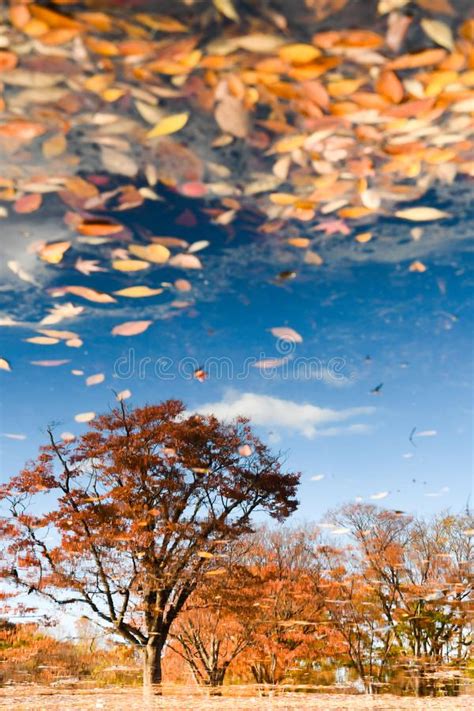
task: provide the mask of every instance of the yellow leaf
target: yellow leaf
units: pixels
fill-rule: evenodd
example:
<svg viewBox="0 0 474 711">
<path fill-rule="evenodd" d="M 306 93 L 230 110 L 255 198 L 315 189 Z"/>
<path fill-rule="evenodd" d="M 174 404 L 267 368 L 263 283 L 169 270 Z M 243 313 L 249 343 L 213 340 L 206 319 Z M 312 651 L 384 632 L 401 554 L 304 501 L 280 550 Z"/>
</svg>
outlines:
<svg viewBox="0 0 474 711">
<path fill-rule="evenodd" d="M 453 37 L 451 30 L 448 25 L 440 21 L 429 18 L 423 18 L 421 21 L 421 26 L 425 33 L 437 44 L 449 50 L 452 50 L 454 46 Z"/>
<path fill-rule="evenodd" d="M 373 210 L 369 208 L 361 206 L 344 207 L 338 212 L 339 216 L 343 218 L 354 219 L 359 219 L 368 215 L 372 214 Z"/>
<path fill-rule="evenodd" d="M 369 242 L 372 238 L 372 233 L 370 232 L 364 232 L 366 233 L 361 233 L 356 236 L 355 239 L 358 242 L 363 244 Z"/>
<path fill-rule="evenodd" d="M 306 135 L 299 134 L 292 136 L 286 137 L 277 141 L 273 148 L 277 153 L 291 152 L 303 146 L 307 138 Z"/>
<path fill-rule="evenodd" d="M 303 43 L 288 44 L 280 48 L 279 55 L 282 60 L 294 64 L 306 64 L 321 56 L 321 51 L 312 45 Z"/>
<path fill-rule="evenodd" d="M 355 92 L 361 85 L 365 83 L 365 79 L 344 79 L 339 81 L 328 83 L 327 90 L 330 96 L 337 98 L 343 96 L 347 96 Z"/>
<path fill-rule="evenodd" d="M 132 272 L 142 270 L 147 268 L 150 266 L 149 262 L 138 260 L 127 260 L 116 260 L 112 262 L 112 267 L 119 271 L 128 272 Z"/>
<path fill-rule="evenodd" d="M 235 22 L 239 22 L 239 16 L 232 1 L 233 0 L 212 0 L 215 7 L 222 15 L 231 20 Z"/>
<path fill-rule="evenodd" d="M 71 243 L 67 241 L 62 242 L 57 242 L 46 245 L 39 251 L 39 255 L 42 260 L 51 264 L 57 264 L 61 262 L 64 254 L 70 247 Z"/>
<path fill-rule="evenodd" d="M 125 92 L 124 90 L 117 88 L 108 88 L 101 94 L 103 99 L 107 102 L 112 103 L 124 96 Z"/>
<path fill-rule="evenodd" d="M 296 237 L 294 238 L 290 238 L 287 240 L 289 245 L 299 248 L 305 248 L 309 246 L 310 242 L 311 241 L 307 238 L 300 237 Z"/>
<path fill-rule="evenodd" d="M 206 551 L 198 551 L 197 554 L 200 557 L 206 559 L 211 559 L 215 556 L 213 554 Z"/>
<path fill-rule="evenodd" d="M 151 124 L 158 124 L 162 119 L 162 110 L 156 106 L 150 104 L 142 101 L 135 101 L 135 106 L 137 110 L 144 120 Z"/>
<path fill-rule="evenodd" d="M 53 345 L 58 343 L 60 339 L 43 336 L 37 336 L 39 337 L 34 337 L 27 339 L 25 339 L 26 342 L 38 345 Z"/>
<path fill-rule="evenodd" d="M 55 158 L 63 154 L 67 148 L 67 141 L 63 133 L 57 133 L 42 143 L 42 148 L 43 156 L 47 159 Z"/>
<path fill-rule="evenodd" d="M 449 213 L 430 207 L 416 207 L 394 212 L 395 216 L 399 218 L 414 221 L 420 221 L 420 222 L 446 218 L 450 216 Z"/>
<path fill-rule="evenodd" d="M 165 246 L 158 244 L 154 244 L 145 246 L 132 244 L 129 248 L 129 252 L 140 259 L 159 264 L 167 262 L 170 256 L 170 251 Z"/>
<path fill-rule="evenodd" d="M 133 286 L 114 292 L 115 294 L 123 297 L 134 298 L 149 297 L 157 295 L 163 292 L 163 288 L 152 289 L 147 286 Z"/>
<path fill-rule="evenodd" d="M 182 129 L 186 124 L 190 114 L 185 112 L 183 113 L 174 114 L 164 118 L 156 124 L 156 126 L 147 133 L 147 138 L 152 138 L 172 134 Z"/>
<path fill-rule="evenodd" d="M 287 193 L 271 193 L 270 196 L 270 200 L 273 204 L 284 206 L 288 205 L 292 205 L 297 201 L 297 196 Z"/>
<path fill-rule="evenodd" d="M 11 367 L 9 363 L 6 359 L 2 358 L 0 358 L 0 369 L 7 371 L 11 371 Z"/>
</svg>

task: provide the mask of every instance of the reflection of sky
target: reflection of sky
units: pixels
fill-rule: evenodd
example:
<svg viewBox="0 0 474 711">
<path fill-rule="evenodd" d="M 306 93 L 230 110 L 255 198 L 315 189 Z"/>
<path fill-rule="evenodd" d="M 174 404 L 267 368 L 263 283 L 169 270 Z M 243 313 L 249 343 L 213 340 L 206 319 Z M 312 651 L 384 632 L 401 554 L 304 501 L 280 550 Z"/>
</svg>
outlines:
<svg viewBox="0 0 474 711">
<path fill-rule="evenodd" d="M 64 239 L 64 227 L 52 207 L 50 217 L 17 218 L 2 228 L 7 259 L 16 259 L 35 276 L 42 292 L 9 273 L 0 295 L 1 311 L 29 325 L 2 328 L 2 353 L 12 363 L 12 373 L 2 372 L 2 433 L 27 435 L 25 440 L 2 437 L 2 480 L 15 473 L 28 457 L 34 456 L 48 423 L 57 422 L 57 431 L 85 432 L 85 426 L 74 422 L 75 413 L 104 410 L 115 402 L 113 391 L 131 389 L 135 406 L 171 397 L 182 398 L 191 409 L 213 409 L 221 415 L 241 412 L 252 416 L 263 439 L 286 453 L 288 467 L 303 471 L 300 516 L 310 520 L 338 503 L 389 492 L 383 503 L 390 507 L 428 512 L 446 507 L 461 508 L 469 497 L 471 458 L 470 439 L 471 333 L 469 255 L 466 247 L 468 186 L 452 187 L 436 205 L 463 218 L 425 226 L 419 243 L 410 238 L 411 224 L 385 220 L 370 228 L 376 237 L 367 245 L 357 245 L 352 236 L 318 237 L 313 248 L 326 259 L 322 268 L 302 264 L 302 251 L 290 247 L 280 238 L 253 233 L 249 226 L 235 227 L 233 236 L 199 225 L 191 229 L 175 222 L 183 207 L 162 214 L 160 205 L 147 214 L 129 213 L 132 223 L 143 218 L 154 234 L 179 236 L 191 241 L 210 238 L 211 246 L 199 254 L 205 269 L 195 273 L 158 266 L 143 275 L 108 273 L 85 277 L 70 268 L 79 253 L 86 259 L 109 257 L 102 247 L 75 243 L 61 266 L 49 266 L 26 254 L 26 246 L 37 239 Z M 116 304 L 101 306 L 73 297 L 52 298 L 45 290 L 53 285 L 80 284 L 110 292 L 138 283 L 152 286 L 184 276 L 194 284 L 192 306 L 182 309 L 172 305 L 173 299 L 188 300 L 188 294 L 165 294 L 149 299 L 121 300 Z M 53 304 L 68 301 L 86 306 L 83 316 L 49 327 L 76 331 L 84 341 L 83 349 L 27 344 L 23 339 L 36 335 L 32 329 Z M 134 338 L 114 337 L 109 334 L 115 324 L 138 319 L 154 320 L 148 331 Z M 288 344 L 279 344 L 268 329 L 290 325 L 304 340 L 288 353 Z M 251 364 L 268 357 L 287 360 L 270 374 Z M 31 361 L 65 358 L 71 362 L 56 368 L 33 366 Z M 104 372 L 106 382 L 89 388 L 85 384 L 85 376 Z M 422 274 L 407 272 L 412 259 L 422 259 L 428 270 Z M 203 384 L 190 377 L 196 366 L 209 370 L 210 376 Z M 284 270 L 296 270 L 295 279 L 279 282 L 275 277 Z M 84 376 L 71 375 L 72 368 L 84 370 Z M 382 382 L 378 396 L 369 391 Z"/>
</svg>

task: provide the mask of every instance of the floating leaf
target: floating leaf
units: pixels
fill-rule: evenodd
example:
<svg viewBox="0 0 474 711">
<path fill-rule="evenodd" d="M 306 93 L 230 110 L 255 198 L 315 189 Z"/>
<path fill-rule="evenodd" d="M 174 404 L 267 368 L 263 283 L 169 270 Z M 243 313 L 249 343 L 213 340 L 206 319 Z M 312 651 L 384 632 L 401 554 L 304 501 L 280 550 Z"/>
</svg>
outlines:
<svg viewBox="0 0 474 711">
<path fill-rule="evenodd" d="M 98 260 L 86 260 L 79 257 L 75 263 L 75 269 L 84 274 L 88 277 L 91 273 L 98 272 L 103 272 L 107 271 L 107 270 L 99 266 Z"/>
<path fill-rule="evenodd" d="M 306 251 L 304 259 L 305 263 L 316 266 L 321 266 L 324 262 L 321 256 L 317 253 L 313 251 Z"/>
<path fill-rule="evenodd" d="M 3 370 L 7 371 L 11 371 L 11 367 L 9 361 L 4 358 L 0 358 L 0 369 Z"/>
<path fill-rule="evenodd" d="M 45 336 L 37 336 L 39 337 L 34 337 L 26 339 L 25 340 L 26 342 L 38 345 L 53 345 L 59 343 L 59 339 Z"/>
<path fill-rule="evenodd" d="M 157 106 L 151 105 L 142 101 L 136 101 L 135 105 L 138 111 L 144 120 L 153 125 L 158 123 L 162 120 L 163 116 L 163 111 L 159 108 Z"/>
<path fill-rule="evenodd" d="M 202 265 L 199 259 L 195 255 L 189 254 L 178 254 L 169 259 L 169 265 L 175 267 L 186 269 L 201 269 Z"/>
<path fill-rule="evenodd" d="M 450 217 L 449 213 L 447 213 L 436 208 L 428 207 L 416 207 L 414 208 L 409 208 L 404 210 L 396 211 L 395 216 L 402 219 L 413 221 L 430 221 Z"/>
<path fill-rule="evenodd" d="M 177 279 L 174 283 L 175 288 L 179 291 L 182 292 L 188 292 L 192 290 L 192 285 L 188 280 L 184 279 Z"/>
<path fill-rule="evenodd" d="M 61 262 L 63 257 L 65 253 L 71 246 L 71 242 L 67 241 L 61 241 L 48 244 L 43 247 L 39 250 L 39 255 L 42 260 L 51 264 L 57 264 Z"/>
<path fill-rule="evenodd" d="M 139 168 L 137 163 L 128 155 L 124 153 L 108 147 L 102 146 L 101 149 L 101 158 L 104 168 L 109 172 L 113 174 L 123 175 L 127 177 L 134 177 L 137 175 Z"/>
<path fill-rule="evenodd" d="M 127 336 L 131 336 L 140 334 L 147 330 L 152 323 L 152 321 L 129 321 L 115 326 L 112 330 L 113 335 Z"/>
<path fill-rule="evenodd" d="M 42 197 L 40 194 L 36 194 L 32 193 L 23 196 L 17 199 L 14 204 L 13 208 L 17 213 L 22 214 L 26 214 L 31 213 L 35 211 L 41 206 L 42 202 Z"/>
<path fill-rule="evenodd" d="M 421 21 L 421 26 L 425 33 L 437 44 L 449 50 L 452 50 L 454 45 L 453 36 L 450 28 L 448 25 L 441 21 L 429 18 L 423 18 Z"/>
<path fill-rule="evenodd" d="M 105 375 L 103 373 L 99 373 L 87 377 L 86 380 L 86 384 L 87 386 L 91 386 L 102 383 L 105 379 Z"/>
<path fill-rule="evenodd" d="M 360 243 L 363 244 L 369 242 L 372 238 L 372 233 L 370 232 L 364 232 L 366 233 L 361 233 L 357 235 L 356 234 L 355 240 Z"/>
<path fill-rule="evenodd" d="M 114 292 L 114 294 L 124 297 L 130 298 L 134 298 L 151 297 L 163 293 L 163 288 L 152 289 L 147 286 L 133 286 Z"/>
<path fill-rule="evenodd" d="M 40 333 L 48 337 L 67 341 L 68 340 L 77 338 L 77 334 L 71 331 L 67 331 L 50 329 L 39 329 Z"/>
<path fill-rule="evenodd" d="M 189 118 L 189 113 L 178 113 L 164 118 L 156 124 L 156 126 L 147 133 L 147 138 L 154 138 L 175 133 L 181 130 L 186 124 Z"/>
<path fill-rule="evenodd" d="M 86 220 L 78 225 L 76 228 L 79 233 L 86 236 L 108 236 L 123 231 L 123 226 L 119 224 L 106 221 L 92 221 Z"/>
<path fill-rule="evenodd" d="M 17 276 L 23 281 L 30 283 L 37 286 L 38 285 L 35 279 L 25 270 L 21 266 L 16 260 L 11 260 L 7 262 L 8 268 Z"/>
<path fill-rule="evenodd" d="M 400 70 L 424 67 L 437 64 L 445 58 L 447 52 L 443 49 L 428 49 L 417 53 L 403 55 L 395 59 L 388 64 L 388 68 Z"/>
<path fill-rule="evenodd" d="M 427 267 L 420 261 L 415 261 L 410 264 L 409 269 L 410 272 L 423 273 L 427 270 Z"/>
<path fill-rule="evenodd" d="M 317 58 L 321 56 L 321 51 L 313 45 L 301 43 L 295 43 L 293 44 L 285 45 L 280 48 L 278 52 L 281 59 L 291 64 L 302 65 L 307 64 L 313 61 Z"/>
<path fill-rule="evenodd" d="M 275 327 L 270 329 L 273 336 L 279 339 L 295 343 L 299 343 L 303 342 L 303 337 L 293 329 L 288 327 Z"/>
<path fill-rule="evenodd" d="M 125 259 L 123 260 L 114 260 L 112 263 L 112 267 L 118 271 L 127 272 L 132 272 L 144 270 L 150 266 L 150 263 L 145 261 L 139 260 L 133 260 Z"/>
<path fill-rule="evenodd" d="M 222 15 L 231 20 L 235 22 L 239 22 L 239 16 L 232 1 L 233 0 L 212 0 L 215 7 Z"/>
<path fill-rule="evenodd" d="M 217 104 L 214 115 L 217 123 L 222 131 L 238 138 L 243 138 L 247 136 L 249 129 L 248 115 L 241 101 L 235 97 L 227 95 Z"/>
<path fill-rule="evenodd" d="M 59 360 L 51 360 L 29 361 L 32 365 L 44 367 L 55 367 L 60 366 L 66 364 L 70 362 L 70 360 L 66 359 L 63 359 Z"/>
<path fill-rule="evenodd" d="M 188 249 L 188 253 L 195 253 L 199 251 L 201 251 L 209 246 L 209 241 L 205 240 L 200 240 L 195 242 L 194 242 L 190 245 Z"/>
<path fill-rule="evenodd" d="M 170 251 L 165 246 L 158 244 L 153 244 L 145 246 L 133 244 L 129 246 L 129 252 L 133 255 L 145 261 L 160 264 L 167 262 L 170 256 Z"/>
<path fill-rule="evenodd" d="M 67 141 L 65 135 L 62 133 L 57 133 L 49 138 L 43 142 L 42 147 L 43 156 L 47 159 L 55 158 L 61 156 L 67 149 Z"/>
<path fill-rule="evenodd" d="M 104 292 L 100 292 L 90 288 L 82 286 L 68 286 L 63 288 L 63 291 L 83 298 L 93 302 L 100 303 L 115 303 L 116 301 L 112 296 Z"/>
</svg>

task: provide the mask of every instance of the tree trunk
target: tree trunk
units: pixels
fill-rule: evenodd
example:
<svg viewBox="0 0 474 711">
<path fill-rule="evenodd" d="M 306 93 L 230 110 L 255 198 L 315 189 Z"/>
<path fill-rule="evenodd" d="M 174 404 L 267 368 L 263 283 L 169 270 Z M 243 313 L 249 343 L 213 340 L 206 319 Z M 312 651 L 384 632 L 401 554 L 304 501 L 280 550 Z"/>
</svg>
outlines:
<svg viewBox="0 0 474 711">
<path fill-rule="evenodd" d="M 210 695 L 215 696 L 222 696 L 222 690 L 225 674 L 225 669 L 219 668 L 212 671 L 209 677 Z"/>
<path fill-rule="evenodd" d="M 162 646 L 156 644 L 152 645 L 148 644 L 144 649 L 143 664 L 143 686 L 144 690 L 147 695 L 161 695 L 162 691 L 162 670 L 161 666 Z"/>
</svg>

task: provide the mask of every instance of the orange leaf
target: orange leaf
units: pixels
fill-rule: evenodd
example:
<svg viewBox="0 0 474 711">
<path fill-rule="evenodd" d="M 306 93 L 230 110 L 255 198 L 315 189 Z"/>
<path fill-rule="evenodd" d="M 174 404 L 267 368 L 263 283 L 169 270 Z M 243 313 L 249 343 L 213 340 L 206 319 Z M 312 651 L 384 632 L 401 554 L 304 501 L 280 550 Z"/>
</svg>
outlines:
<svg viewBox="0 0 474 711">
<path fill-rule="evenodd" d="M 381 73 L 377 81 L 376 86 L 377 92 L 394 103 L 400 103 L 404 95 L 404 89 L 402 84 L 395 73 L 389 70 Z"/>
<path fill-rule="evenodd" d="M 69 286 L 64 288 L 64 292 L 79 296 L 90 301 L 98 303 L 113 303 L 117 301 L 114 298 L 108 294 L 104 292 L 100 292 L 90 288 L 82 286 Z"/>
<path fill-rule="evenodd" d="M 0 72 L 8 71 L 14 69 L 17 64 L 18 60 L 17 56 L 13 52 L 1 50 L 0 53 Z"/>
<path fill-rule="evenodd" d="M 47 128 L 43 125 L 39 123 L 26 121 L 20 119 L 16 119 L 0 125 L 0 137 L 11 138 L 17 138 L 23 140 L 31 140 L 41 135 L 46 132 Z"/>
<path fill-rule="evenodd" d="M 388 69 L 399 70 L 418 68 L 437 64 L 443 60 L 446 56 L 446 49 L 427 49 L 417 53 L 402 55 L 393 60 L 386 65 Z"/>
<path fill-rule="evenodd" d="M 80 22 L 54 11 L 35 4 L 32 4 L 28 6 L 32 16 L 40 20 L 50 27 L 55 28 L 80 29 L 83 27 Z"/>
<path fill-rule="evenodd" d="M 91 221 L 85 221 L 77 226 L 77 231 L 84 236 L 106 236 L 118 233 L 124 229 L 122 225 L 105 221 L 99 221 L 95 222 Z"/>
<path fill-rule="evenodd" d="M 14 205 L 14 211 L 20 214 L 25 214 L 34 212 L 41 206 L 42 202 L 42 196 L 39 194 L 27 194 L 17 199 Z"/>
</svg>

